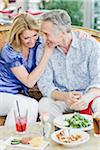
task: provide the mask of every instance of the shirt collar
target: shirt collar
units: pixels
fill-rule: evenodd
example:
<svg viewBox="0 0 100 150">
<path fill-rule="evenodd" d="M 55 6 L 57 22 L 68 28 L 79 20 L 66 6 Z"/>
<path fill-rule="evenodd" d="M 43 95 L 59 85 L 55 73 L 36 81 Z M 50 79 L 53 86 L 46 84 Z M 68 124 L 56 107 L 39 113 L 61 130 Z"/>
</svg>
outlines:
<svg viewBox="0 0 100 150">
<path fill-rule="evenodd" d="M 78 32 L 71 32 L 72 36 L 72 40 L 71 47 L 78 48 L 78 50 L 80 46 L 79 45 L 79 40 L 78 36 L 79 38 Z"/>
<path fill-rule="evenodd" d="M 35 45 L 38 45 L 42 43 L 42 41 L 41 37 L 38 37 L 38 38 Z"/>
</svg>

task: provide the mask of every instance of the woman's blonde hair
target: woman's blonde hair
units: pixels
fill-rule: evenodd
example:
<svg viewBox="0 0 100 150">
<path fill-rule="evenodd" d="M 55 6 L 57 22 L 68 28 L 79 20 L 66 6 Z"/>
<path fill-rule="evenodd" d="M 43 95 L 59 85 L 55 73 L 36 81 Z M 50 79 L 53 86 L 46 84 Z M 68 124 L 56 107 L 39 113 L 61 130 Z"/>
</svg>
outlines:
<svg viewBox="0 0 100 150">
<path fill-rule="evenodd" d="M 20 48 L 20 35 L 23 31 L 28 29 L 30 30 L 34 30 L 39 31 L 39 26 L 38 24 L 31 14 L 26 13 L 22 13 L 20 14 L 14 19 L 9 33 L 8 42 L 12 47 L 16 49 L 16 51 L 20 51 L 17 49 Z"/>
<path fill-rule="evenodd" d="M 8 8 L 9 2 L 8 0 L 3 0 L 4 4 L 4 8 L 2 9 Z"/>
</svg>

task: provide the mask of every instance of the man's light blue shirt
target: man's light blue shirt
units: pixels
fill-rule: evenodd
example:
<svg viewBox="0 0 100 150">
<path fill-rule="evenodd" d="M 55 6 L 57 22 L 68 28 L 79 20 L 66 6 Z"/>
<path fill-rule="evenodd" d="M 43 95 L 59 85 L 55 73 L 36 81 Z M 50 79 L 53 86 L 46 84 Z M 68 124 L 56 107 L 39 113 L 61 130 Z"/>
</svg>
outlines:
<svg viewBox="0 0 100 150">
<path fill-rule="evenodd" d="M 80 39 L 79 37 L 79 33 L 77 32 L 72 32 L 72 41 L 71 45 L 67 54 L 63 54 L 65 53 L 58 47 L 55 48 L 47 66 L 38 83 L 39 88 L 43 95 L 46 96 L 50 97 L 51 93 L 55 90 L 64 91 L 80 91 L 83 93 L 87 92 L 89 89 L 95 87 L 100 88 L 100 43 L 98 42 L 94 39 L 89 37 Z M 43 48 L 37 50 L 37 63 L 38 64 L 43 54 Z"/>
</svg>

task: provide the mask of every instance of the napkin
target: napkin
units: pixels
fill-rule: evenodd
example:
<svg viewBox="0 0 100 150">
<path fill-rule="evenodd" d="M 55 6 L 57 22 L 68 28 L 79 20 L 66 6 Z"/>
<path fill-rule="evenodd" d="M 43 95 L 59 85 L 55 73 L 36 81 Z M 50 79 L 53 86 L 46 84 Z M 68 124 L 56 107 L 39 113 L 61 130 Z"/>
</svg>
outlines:
<svg viewBox="0 0 100 150">
<path fill-rule="evenodd" d="M 92 113 L 91 106 L 93 102 L 96 98 L 100 98 L 100 96 L 97 96 L 93 99 L 92 100 L 89 104 L 87 109 L 80 111 L 81 114 L 85 114 L 92 115 L 93 111 Z"/>
<path fill-rule="evenodd" d="M 0 140 L 0 150 L 5 150 L 6 149 L 6 145 L 4 141 L 2 140 Z"/>
</svg>

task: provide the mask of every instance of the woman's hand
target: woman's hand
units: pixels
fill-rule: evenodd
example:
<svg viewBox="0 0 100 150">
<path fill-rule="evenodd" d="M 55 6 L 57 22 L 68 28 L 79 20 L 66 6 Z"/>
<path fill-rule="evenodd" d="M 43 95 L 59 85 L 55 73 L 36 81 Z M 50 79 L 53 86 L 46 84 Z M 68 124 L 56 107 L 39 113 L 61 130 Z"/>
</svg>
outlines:
<svg viewBox="0 0 100 150">
<path fill-rule="evenodd" d="M 44 46 L 45 51 L 44 52 L 48 57 L 52 57 L 51 56 L 56 45 L 52 42 L 48 41 L 47 40 Z"/>
</svg>

